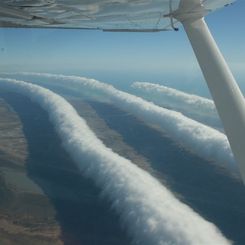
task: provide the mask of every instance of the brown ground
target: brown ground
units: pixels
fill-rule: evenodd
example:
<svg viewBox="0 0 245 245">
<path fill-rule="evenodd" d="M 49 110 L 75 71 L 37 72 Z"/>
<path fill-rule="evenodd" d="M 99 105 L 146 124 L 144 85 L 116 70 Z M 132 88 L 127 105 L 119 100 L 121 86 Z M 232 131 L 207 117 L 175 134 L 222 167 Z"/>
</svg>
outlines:
<svg viewBox="0 0 245 245">
<path fill-rule="evenodd" d="M 59 237 L 60 235 L 60 228 L 55 219 L 55 211 L 52 205 L 39 187 L 28 177 L 25 164 L 28 156 L 28 146 L 22 130 L 21 122 L 18 116 L 3 99 L 0 98 L 0 244 L 4 245 L 13 244 L 29 244 L 34 245 L 57 244 L 63 244 Z"/>
</svg>

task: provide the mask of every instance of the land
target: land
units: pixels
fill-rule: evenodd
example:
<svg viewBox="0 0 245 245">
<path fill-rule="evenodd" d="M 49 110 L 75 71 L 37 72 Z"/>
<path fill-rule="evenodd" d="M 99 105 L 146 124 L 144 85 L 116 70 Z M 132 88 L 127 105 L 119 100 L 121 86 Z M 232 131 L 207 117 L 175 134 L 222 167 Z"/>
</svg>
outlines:
<svg viewBox="0 0 245 245">
<path fill-rule="evenodd" d="M 4 100 L 0 98 L 0 244 L 8 245 L 9 244 L 43 244 L 62 244 L 60 237 L 60 227 L 55 217 L 55 209 L 38 185 L 29 178 L 27 171 L 26 163 L 28 156 L 28 143 L 23 132 L 21 121 L 17 114 Z"/>
</svg>

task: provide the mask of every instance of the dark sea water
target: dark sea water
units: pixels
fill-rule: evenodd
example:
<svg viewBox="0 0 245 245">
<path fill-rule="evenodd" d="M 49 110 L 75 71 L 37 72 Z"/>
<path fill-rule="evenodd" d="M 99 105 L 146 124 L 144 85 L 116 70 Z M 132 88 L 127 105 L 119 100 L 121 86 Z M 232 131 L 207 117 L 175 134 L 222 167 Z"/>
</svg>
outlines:
<svg viewBox="0 0 245 245">
<path fill-rule="evenodd" d="M 131 146 L 140 154 L 147 158 L 151 163 L 151 167 L 158 172 L 160 177 L 162 175 L 168 186 L 180 199 L 191 207 L 203 217 L 215 224 L 227 238 L 235 242 L 235 244 L 245 244 L 245 234 L 244 230 L 245 224 L 245 186 L 240 182 L 231 178 L 220 168 L 192 154 L 176 144 L 169 138 L 165 136 L 158 131 L 147 126 L 133 116 L 128 114 L 113 106 L 105 103 L 100 103 L 92 101 L 90 104 L 100 117 L 104 119 L 108 126 L 122 135 L 124 141 Z"/>
<path fill-rule="evenodd" d="M 96 187 L 92 181 L 83 177 L 69 156 L 62 147 L 61 142 L 49 120 L 47 113 L 36 104 L 23 96 L 7 93 L 2 96 L 18 114 L 23 124 L 23 130 L 28 143 L 29 151 L 29 156 L 27 162 L 27 169 L 29 177 L 38 184 L 51 201 L 57 213 L 56 217 L 61 227 L 62 239 L 66 245 L 122 245 L 131 244 L 130 239 L 120 225 L 119 217 L 111 208 L 110 204 L 100 196 L 100 189 Z"/>
</svg>

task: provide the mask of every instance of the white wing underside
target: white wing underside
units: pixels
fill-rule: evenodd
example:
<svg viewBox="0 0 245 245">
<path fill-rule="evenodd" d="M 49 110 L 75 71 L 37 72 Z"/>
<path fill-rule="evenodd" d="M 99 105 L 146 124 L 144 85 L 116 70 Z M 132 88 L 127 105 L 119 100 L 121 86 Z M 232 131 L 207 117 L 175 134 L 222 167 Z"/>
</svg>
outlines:
<svg viewBox="0 0 245 245">
<path fill-rule="evenodd" d="M 181 0 L 1 0 L 0 5 L 0 27 L 17 27 L 52 28 L 64 28 L 87 29 L 97 29 L 111 31 L 157 31 L 170 30 L 179 25 L 177 20 L 173 20 L 169 17 L 170 12 L 177 10 Z M 235 0 L 203 0 L 202 3 L 207 13 L 208 13 L 231 3 Z M 187 2 L 194 2 L 200 0 L 184 0 Z M 195 12 L 195 3 L 190 11 Z"/>
</svg>

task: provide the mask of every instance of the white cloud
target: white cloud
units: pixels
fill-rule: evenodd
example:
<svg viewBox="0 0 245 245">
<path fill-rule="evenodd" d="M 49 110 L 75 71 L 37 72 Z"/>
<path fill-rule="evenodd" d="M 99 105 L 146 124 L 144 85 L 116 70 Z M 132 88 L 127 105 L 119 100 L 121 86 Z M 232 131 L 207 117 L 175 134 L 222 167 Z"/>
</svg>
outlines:
<svg viewBox="0 0 245 245">
<path fill-rule="evenodd" d="M 191 106 L 195 108 L 193 109 L 204 111 L 208 113 L 216 113 L 215 106 L 212 100 L 196 95 L 187 93 L 171 88 L 161 85 L 152 83 L 144 82 L 134 82 L 131 87 L 138 89 L 151 93 L 156 93 L 162 95 L 162 94 L 166 95 L 170 99 L 174 97 L 174 98 L 180 102 L 184 103 L 188 106 Z"/>
<path fill-rule="evenodd" d="M 36 85 L 12 79 L 5 79 L 1 78 L 0 85 L 2 88 L 23 94 L 42 106 L 48 112 L 51 121 L 54 125 L 62 141 L 65 148 L 72 157 L 83 173 L 96 182 L 98 186 L 102 189 L 104 194 L 111 202 L 114 208 L 118 213 L 134 240 L 136 244 L 162 245 L 163 244 L 220 244 L 231 244 L 219 231 L 212 223 L 206 221 L 186 205 L 182 203 L 177 199 L 163 186 L 149 174 L 128 160 L 113 152 L 102 143 L 89 128 L 86 123 L 66 100 L 51 91 Z M 95 87 L 103 85 L 95 83 Z"/>
<path fill-rule="evenodd" d="M 158 84 L 151 83 L 147 82 L 134 82 L 132 85 L 136 94 L 140 96 L 161 106 L 170 107 L 185 114 L 193 119 L 197 120 L 214 127 L 221 127 L 221 124 L 217 114 L 217 112 L 213 101 L 209 99 L 193 94 L 189 94 L 185 92 Z"/>
<path fill-rule="evenodd" d="M 46 78 L 53 82 L 75 89 L 81 92 L 85 91 L 88 92 L 102 95 L 107 99 L 108 99 L 115 105 L 127 111 L 132 113 L 143 120 L 147 123 L 156 125 L 159 127 L 174 140 L 189 150 L 203 158 L 213 162 L 226 169 L 229 174 L 233 176 L 239 176 L 237 167 L 226 136 L 217 130 L 191 119 L 178 112 L 160 107 L 150 102 L 148 102 L 143 99 L 128 93 L 119 90 L 108 84 L 103 83 L 96 80 L 75 76 L 69 76 L 53 74 L 35 73 L 20 73 L 24 76 L 31 78 L 35 77 L 40 79 L 41 81 Z"/>
</svg>

